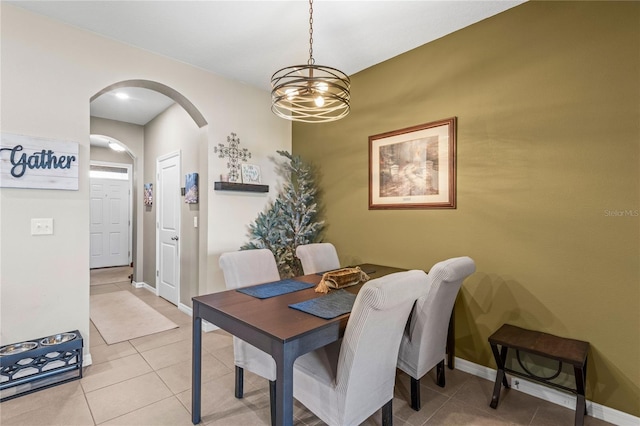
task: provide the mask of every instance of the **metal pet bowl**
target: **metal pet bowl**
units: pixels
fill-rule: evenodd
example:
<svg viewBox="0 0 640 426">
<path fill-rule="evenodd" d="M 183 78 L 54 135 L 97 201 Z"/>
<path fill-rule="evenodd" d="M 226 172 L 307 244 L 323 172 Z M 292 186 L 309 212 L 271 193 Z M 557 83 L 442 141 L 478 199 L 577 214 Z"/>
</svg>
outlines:
<svg viewBox="0 0 640 426">
<path fill-rule="evenodd" d="M 20 343 L 17 343 L 1 347 L 0 350 L 0 356 L 5 356 L 28 351 L 33 349 L 38 346 L 38 342 L 24 342 Z"/>
<path fill-rule="evenodd" d="M 45 338 L 40 341 L 40 344 L 44 346 L 50 346 L 62 343 L 67 342 L 76 338 L 76 333 L 62 333 L 60 334 L 53 335 Z"/>
</svg>

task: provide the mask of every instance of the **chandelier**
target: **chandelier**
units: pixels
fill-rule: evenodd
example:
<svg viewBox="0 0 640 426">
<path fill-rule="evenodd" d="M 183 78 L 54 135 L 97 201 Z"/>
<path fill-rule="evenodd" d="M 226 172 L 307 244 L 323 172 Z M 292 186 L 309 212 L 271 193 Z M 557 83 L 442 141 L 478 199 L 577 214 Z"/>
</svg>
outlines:
<svg viewBox="0 0 640 426">
<path fill-rule="evenodd" d="M 284 68 L 274 73 L 271 80 L 272 111 L 278 116 L 289 120 L 312 123 L 335 121 L 344 117 L 350 112 L 350 80 L 348 76 L 339 70 L 331 67 L 316 65 L 313 56 L 313 0 L 310 0 L 309 19 L 310 33 L 309 44 L 309 59 L 306 65 L 297 65 Z"/>
</svg>

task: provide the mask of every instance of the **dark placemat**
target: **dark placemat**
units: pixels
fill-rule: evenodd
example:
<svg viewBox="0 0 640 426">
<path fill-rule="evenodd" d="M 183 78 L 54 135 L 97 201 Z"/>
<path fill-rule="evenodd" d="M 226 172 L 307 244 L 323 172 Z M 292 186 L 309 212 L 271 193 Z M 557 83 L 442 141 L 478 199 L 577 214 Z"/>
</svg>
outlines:
<svg viewBox="0 0 640 426">
<path fill-rule="evenodd" d="M 288 307 L 299 310 L 324 319 L 331 319 L 344 314 L 351 312 L 354 303 L 356 298 L 356 295 L 344 290 L 335 290 L 324 296 L 290 305 Z"/>
<path fill-rule="evenodd" d="M 237 291 L 257 298 L 264 299 L 314 287 L 316 285 L 291 279 L 286 279 L 284 280 L 247 287 L 237 289 Z"/>
</svg>

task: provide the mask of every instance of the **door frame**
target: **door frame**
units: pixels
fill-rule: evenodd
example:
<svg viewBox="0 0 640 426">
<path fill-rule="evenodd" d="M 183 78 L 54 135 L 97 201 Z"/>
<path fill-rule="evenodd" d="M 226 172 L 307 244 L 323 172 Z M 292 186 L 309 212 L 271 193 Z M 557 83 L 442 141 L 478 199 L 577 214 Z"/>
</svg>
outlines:
<svg viewBox="0 0 640 426">
<path fill-rule="evenodd" d="M 128 201 L 129 205 L 128 212 L 128 265 L 131 265 L 133 252 L 133 164 L 102 161 L 96 160 L 90 160 L 90 170 L 92 165 L 120 168 L 126 168 L 128 175 Z M 90 176 L 90 184 L 92 179 Z"/>
<path fill-rule="evenodd" d="M 156 158 L 155 179 L 156 184 L 155 189 L 156 215 L 155 219 L 156 241 L 156 247 L 155 290 L 156 296 L 160 297 L 160 289 L 159 274 L 161 266 L 160 246 L 161 242 L 160 233 L 160 217 L 161 205 L 164 201 L 161 196 L 161 186 L 159 176 L 160 162 L 174 157 L 178 157 L 178 172 L 179 180 L 182 174 L 181 150 L 177 150 L 166 154 L 161 155 Z M 178 250 L 177 271 L 177 288 L 178 298 L 176 306 L 180 305 L 181 282 L 180 278 L 181 266 L 181 215 L 182 217 L 181 209 L 178 209 L 177 231 L 178 237 L 177 246 Z M 180 179 L 178 182 L 178 188 L 182 188 Z"/>
</svg>

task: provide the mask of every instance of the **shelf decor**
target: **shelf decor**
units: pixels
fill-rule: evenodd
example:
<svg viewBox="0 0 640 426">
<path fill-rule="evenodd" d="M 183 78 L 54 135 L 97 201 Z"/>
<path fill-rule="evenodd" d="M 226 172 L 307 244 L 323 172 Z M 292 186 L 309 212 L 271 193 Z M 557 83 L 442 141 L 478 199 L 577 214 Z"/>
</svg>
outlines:
<svg viewBox="0 0 640 426">
<path fill-rule="evenodd" d="M 242 182 L 246 184 L 261 184 L 261 178 L 260 167 L 256 165 L 252 164 L 242 164 L 241 166 L 242 178 Z"/>
<path fill-rule="evenodd" d="M 251 154 L 247 148 L 239 148 L 240 140 L 235 133 L 232 132 L 227 138 L 228 147 L 221 143 L 214 147 L 214 153 L 218 153 L 218 158 L 228 158 L 227 167 L 229 168 L 228 181 L 233 183 L 237 183 L 241 182 L 241 161 L 246 162 L 248 158 L 251 158 Z"/>
</svg>

